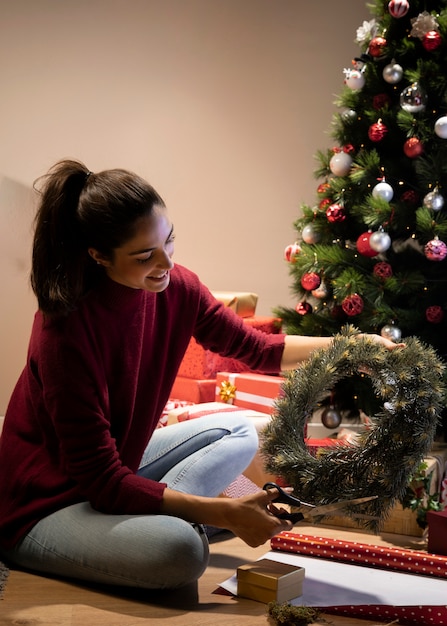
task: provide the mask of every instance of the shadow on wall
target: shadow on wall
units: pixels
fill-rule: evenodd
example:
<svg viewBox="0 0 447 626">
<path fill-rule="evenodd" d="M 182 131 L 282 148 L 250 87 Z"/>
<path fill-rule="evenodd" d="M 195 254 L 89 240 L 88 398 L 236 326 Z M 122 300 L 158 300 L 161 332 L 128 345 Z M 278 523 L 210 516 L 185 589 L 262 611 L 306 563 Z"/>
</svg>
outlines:
<svg viewBox="0 0 447 626">
<path fill-rule="evenodd" d="M 29 283 L 29 276 L 31 257 L 32 231 L 34 212 L 34 193 L 32 189 L 7 177 L 0 176 L 0 283 L 1 287 L 0 342 L 1 357 L 0 362 L 0 415 L 4 415 L 8 401 L 16 381 L 25 363 L 30 330 L 36 306 L 36 302 Z"/>
</svg>

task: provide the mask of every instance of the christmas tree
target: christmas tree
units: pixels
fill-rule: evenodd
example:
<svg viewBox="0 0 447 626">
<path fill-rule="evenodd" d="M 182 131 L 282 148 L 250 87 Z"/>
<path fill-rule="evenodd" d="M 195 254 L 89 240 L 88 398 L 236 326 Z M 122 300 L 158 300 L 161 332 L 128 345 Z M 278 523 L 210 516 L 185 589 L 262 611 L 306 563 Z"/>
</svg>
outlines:
<svg viewBox="0 0 447 626">
<path fill-rule="evenodd" d="M 293 281 L 292 291 L 298 299 L 295 309 L 281 307 L 275 312 L 282 318 L 287 333 L 332 336 L 348 323 L 365 332 L 378 333 L 397 341 L 413 335 L 432 346 L 442 359 L 447 355 L 447 75 L 447 0 L 377 0 L 369 6 L 372 17 L 357 29 L 358 55 L 341 74 L 341 92 L 337 100 L 331 131 L 335 147 L 317 153 L 318 167 L 315 173 L 318 182 L 315 205 L 304 204 L 294 225 L 298 241 L 286 247 L 285 254 Z"/>
</svg>

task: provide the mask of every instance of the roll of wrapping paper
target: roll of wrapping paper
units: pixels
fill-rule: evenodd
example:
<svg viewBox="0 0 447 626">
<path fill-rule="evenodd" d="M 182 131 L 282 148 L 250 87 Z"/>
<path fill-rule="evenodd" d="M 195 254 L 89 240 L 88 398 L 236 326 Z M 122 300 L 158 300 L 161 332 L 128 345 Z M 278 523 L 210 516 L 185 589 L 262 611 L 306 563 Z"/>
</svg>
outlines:
<svg viewBox="0 0 447 626">
<path fill-rule="evenodd" d="M 447 579 L 447 557 L 415 550 L 365 544 L 361 543 L 287 532 L 283 532 L 271 539 L 271 549 L 286 552 L 292 552 L 308 556 L 383 569 Z"/>
</svg>

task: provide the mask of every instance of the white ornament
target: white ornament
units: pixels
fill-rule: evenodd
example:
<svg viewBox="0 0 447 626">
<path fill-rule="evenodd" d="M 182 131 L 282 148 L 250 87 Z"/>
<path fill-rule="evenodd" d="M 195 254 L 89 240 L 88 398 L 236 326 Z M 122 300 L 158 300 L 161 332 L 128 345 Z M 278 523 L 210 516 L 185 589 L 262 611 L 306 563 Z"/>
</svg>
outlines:
<svg viewBox="0 0 447 626">
<path fill-rule="evenodd" d="M 426 194 L 423 201 L 424 206 L 434 211 L 439 211 L 443 208 L 444 204 L 444 200 L 443 196 L 439 192 L 437 188 L 435 190 Z"/>
<path fill-rule="evenodd" d="M 393 187 L 384 181 L 383 181 L 374 186 L 372 193 L 373 198 L 381 198 L 389 202 L 392 200 L 394 193 Z"/>
<path fill-rule="evenodd" d="M 369 244 L 372 249 L 379 253 L 384 252 L 390 248 L 391 244 L 391 239 L 387 232 L 382 231 L 384 230 L 380 230 L 372 233 L 369 239 Z"/>
<path fill-rule="evenodd" d="M 358 27 L 356 31 L 356 40 L 355 38 L 356 43 L 361 44 L 368 42 L 374 37 L 377 31 L 378 25 L 376 20 L 373 19 L 369 21 L 363 21 L 362 26 Z"/>
<path fill-rule="evenodd" d="M 434 129 L 437 136 L 443 139 L 447 139 L 447 116 L 443 116 L 436 121 Z"/>
<path fill-rule="evenodd" d="M 397 63 L 393 60 L 390 64 L 386 65 L 383 70 L 382 75 L 385 81 L 390 84 L 396 84 L 402 80 L 403 76 L 403 68 Z"/>
<path fill-rule="evenodd" d="M 304 242 L 308 244 L 314 244 L 319 242 L 321 238 L 321 235 L 315 228 L 312 224 L 307 224 L 303 229 L 301 235 Z"/>
<path fill-rule="evenodd" d="M 355 69 L 344 69 L 345 77 L 344 82 L 351 90 L 360 90 L 364 87 L 365 83 L 365 78 L 363 72 Z"/>
<path fill-rule="evenodd" d="M 348 154 L 344 152 L 336 152 L 331 158 L 329 164 L 330 169 L 333 174 L 337 176 L 346 176 L 350 171 L 352 164 L 352 157 Z"/>
</svg>

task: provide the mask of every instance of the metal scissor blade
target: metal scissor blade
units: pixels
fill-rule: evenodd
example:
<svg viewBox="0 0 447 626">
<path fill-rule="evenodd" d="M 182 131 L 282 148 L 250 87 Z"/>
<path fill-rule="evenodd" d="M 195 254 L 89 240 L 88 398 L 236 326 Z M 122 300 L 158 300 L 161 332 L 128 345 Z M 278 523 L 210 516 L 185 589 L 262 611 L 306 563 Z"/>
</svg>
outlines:
<svg viewBox="0 0 447 626">
<path fill-rule="evenodd" d="M 324 505 L 316 506 L 309 508 L 300 511 L 305 518 L 321 516 L 336 512 L 341 513 L 345 510 L 349 509 L 351 506 L 355 506 L 377 499 L 377 495 L 365 497 L 348 500 L 344 500 Z"/>
</svg>

